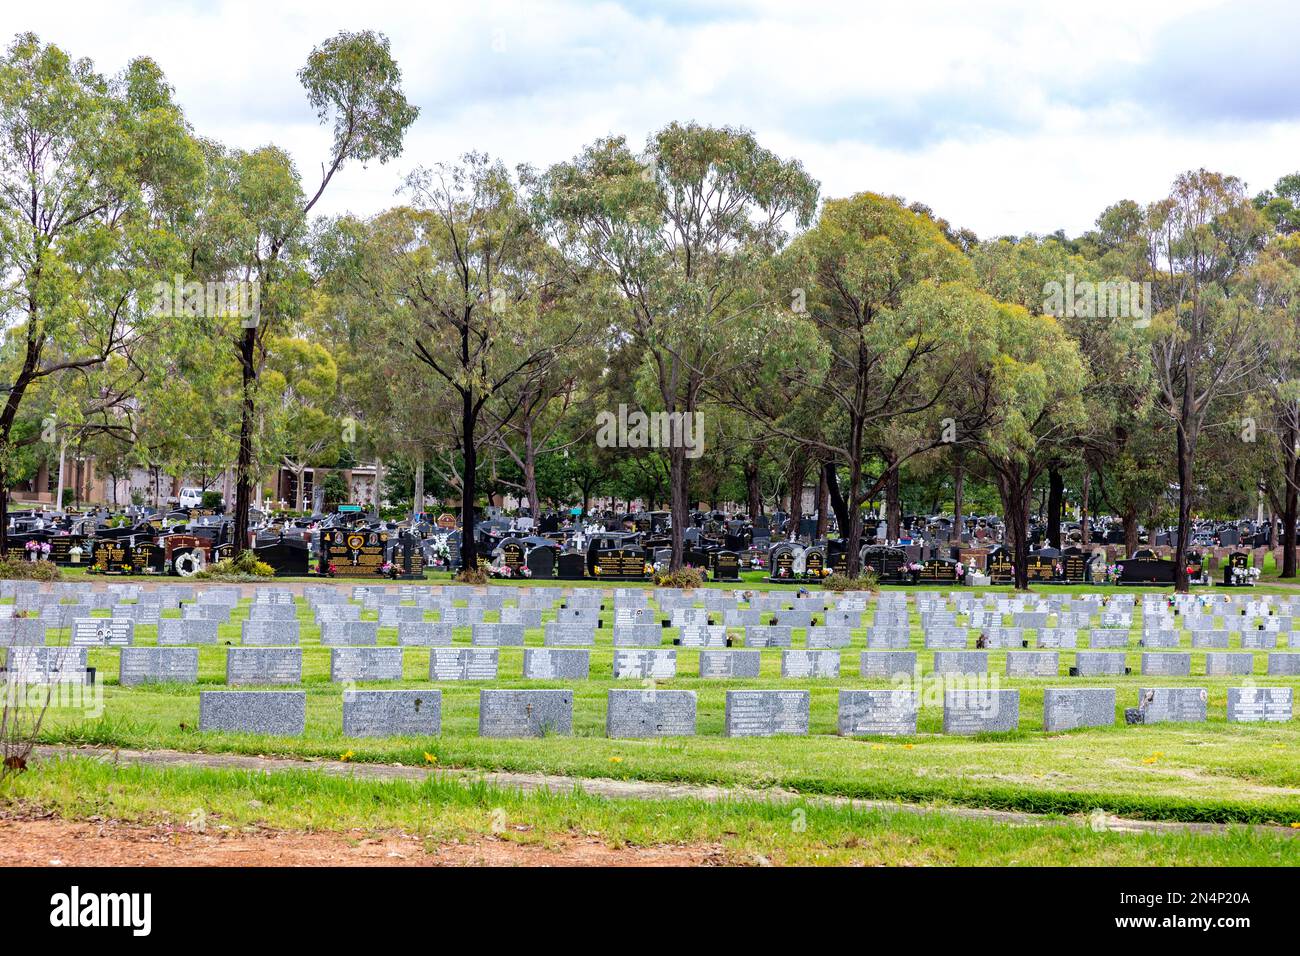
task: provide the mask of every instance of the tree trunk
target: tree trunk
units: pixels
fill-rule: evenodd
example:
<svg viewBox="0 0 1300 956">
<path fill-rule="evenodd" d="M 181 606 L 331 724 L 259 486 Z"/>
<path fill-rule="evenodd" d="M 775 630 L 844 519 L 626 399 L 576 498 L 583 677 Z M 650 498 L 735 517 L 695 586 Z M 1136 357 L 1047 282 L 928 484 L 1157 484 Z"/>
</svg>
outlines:
<svg viewBox="0 0 1300 956">
<path fill-rule="evenodd" d="M 415 462 L 413 472 L 413 507 L 412 522 L 418 520 L 418 516 L 424 512 L 424 457 L 418 457 Z"/>
<path fill-rule="evenodd" d="M 524 436 L 524 477 L 525 493 L 529 502 L 529 515 L 536 525 L 540 517 L 536 473 L 536 455 L 533 432 L 533 423 L 531 418 L 526 418 L 523 424 Z"/>
<path fill-rule="evenodd" d="M 1130 557 L 1136 552 L 1138 543 L 1138 527 L 1136 505 L 1130 505 L 1126 510 L 1123 516 L 1123 521 L 1125 540 L 1125 558 Z"/>
<path fill-rule="evenodd" d="M 1091 469 L 1085 464 L 1082 482 L 1081 495 L 1081 517 L 1080 524 L 1081 544 L 1086 547 L 1090 542 L 1089 516 Z"/>
<path fill-rule="evenodd" d="M 835 513 L 838 528 L 842 537 L 850 522 L 849 508 L 839 486 L 837 470 L 835 463 L 827 463 L 824 468 L 828 496 L 831 510 Z M 827 535 L 825 530 L 819 526 L 819 538 L 823 538 Z"/>
<path fill-rule="evenodd" d="M 887 536 L 892 542 L 901 539 L 901 493 L 899 469 L 896 462 L 887 459 L 887 466 L 889 470 L 885 487 L 885 497 Z"/>
<path fill-rule="evenodd" d="M 1283 516 L 1283 532 L 1282 536 L 1283 556 L 1281 578 L 1293 578 L 1297 576 L 1297 513 L 1300 506 L 1300 458 L 1295 458 L 1289 465 L 1289 474 L 1285 490 L 1285 504 Z"/>
<path fill-rule="evenodd" d="M 1032 483 L 1022 483 L 1017 475 L 1013 477 L 999 473 L 998 482 L 1007 529 L 1007 536 L 1013 552 L 1014 572 L 1014 586 L 1016 590 L 1028 590 L 1027 572 L 1029 552 L 1028 529 L 1028 512 L 1030 504 Z"/>
<path fill-rule="evenodd" d="M 752 524 L 760 514 L 761 504 L 761 498 L 759 482 L 759 468 L 756 461 L 749 461 L 744 466 L 744 471 L 746 482 L 749 518 Z"/>
<path fill-rule="evenodd" d="M 1064 485 L 1063 478 L 1058 469 L 1054 465 L 1049 468 L 1049 488 L 1047 510 L 1047 541 L 1052 548 L 1060 549 L 1062 545 L 1061 527 Z"/>
<path fill-rule="evenodd" d="M 964 526 L 964 482 L 965 476 L 964 459 L 965 451 L 960 447 L 954 447 L 955 464 L 954 469 L 954 520 L 949 540 L 960 545 Z"/>
<path fill-rule="evenodd" d="M 689 521 L 688 494 L 688 482 L 689 478 L 688 461 L 685 456 L 686 449 L 675 443 L 669 450 L 670 476 L 670 507 L 672 519 L 671 538 L 672 556 L 670 562 L 670 571 L 679 570 L 684 564 L 684 532 Z"/>
<path fill-rule="evenodd" d="M 802 493 L 807 471 L 808 463 L 807 457 L 801 453 L 797 453 L 792 461 L 789 479 L 790 504 L 788 522 L 793 531 L 787 532 L 787 538 L 792 538 L 796 535 L 799 523 L 802 519 L 803 498 Z M 779 533 L 780 529 L 774 529 Z"/>
<path fill-rule="evenodd" d="M 824 462 L 819 472 L 819 478 L 817 494 L 817 519 L 813 538 L 825 538 L 829 525 L 830 498 L 828 484 L 828 470 L 833 471 L 833 466 Z M 799 531 L 796 527 L 794 534 L 798 537 Z"/>
<path fill-rule="evenodd" d="M 1189 581 L 1186 564 L 1186 558 L 1190 534 L 1193 485 L 1194 441 L 1190 440 L 1181 422 L 1177 430 L 1177 445 L 1179 492 L 1178 536 L 1174 554 L 1175 568 L 1175 591 L 1185 593 L 1189 591 Z"/>
<path fill-rule="evenodd" d="M 232 530 L 236 556 L 248 548 L 250 516 L 253 488 L 253 436 L 255 409 L 254 389 L 256 376 L 254 359 L 256 327 L 245 328 L 240 344 L 240 355 L 242 379 L 242 393 L 239 443 L 236 466 L 236 505 Z"/>
</svg>

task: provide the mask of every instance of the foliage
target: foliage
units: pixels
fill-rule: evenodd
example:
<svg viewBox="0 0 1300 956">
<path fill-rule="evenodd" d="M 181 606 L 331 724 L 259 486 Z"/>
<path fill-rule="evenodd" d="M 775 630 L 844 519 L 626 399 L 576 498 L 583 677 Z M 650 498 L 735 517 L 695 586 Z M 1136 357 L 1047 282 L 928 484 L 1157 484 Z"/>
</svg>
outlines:
<svg viewBox="0 0 1300 956">
<path fill-rule="evenodd" d="M 32 580 L 44 582 L 61 581 L 63 577 L 60 567 L 51 561 L 43 560 L 34 562 L 20 559 L 0 558 L 0 579 L 13 580 Z"/>
<path fill-rule="evenodd" d="M 697 568 L 684 566 L 678 569 L 661 572 L 654 575 L 654 583 L 660 587 L 687 589 L 701 588 L 705 581 L 704 572 Z"/>
<path fill-rule="evenodd" d="M 217 562 L 192 576 L 201 579 L 219 581 L 234 581 L 263 580 L 274 576 L 275 572 L 274 568 L 265 562 L 259 561 L 252 550 L 243 550 L 238 556 Z"/>
</svg>

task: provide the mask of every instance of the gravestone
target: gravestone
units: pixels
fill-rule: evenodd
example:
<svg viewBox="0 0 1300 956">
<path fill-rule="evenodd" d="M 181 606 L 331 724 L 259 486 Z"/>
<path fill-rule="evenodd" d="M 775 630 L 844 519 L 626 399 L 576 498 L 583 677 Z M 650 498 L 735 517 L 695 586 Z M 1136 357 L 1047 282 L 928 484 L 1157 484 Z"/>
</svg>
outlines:
<svg viewBox="0 0 1300 956">
<path fill-rule="evenodd" d="M 1008 650 L 1006 656 L 1006 676 L 1011 677 L 1056 677 L 1060 671 L 1059 653 L 1054 651 Z"/>
<path fill-rule="evenodd" d="M 838 678 L 840 669 L 840 653 L 835 650 L 784 650 L 781 656 L 781 678 Z"/>
<path fill-rule="evenodd" d="M 948 734 L 974 734 L 988 732 L 1006 732 L 1019 729 L 1019 691 L 1012 689 L 980 689 L 945 689 L 944 696 L 943 733 Z"/>
<path fill-rule="evenodd" d="M 1115 723 L 1116 690 L 1112 688 L 1081 687 L 1077 688 L 1045 688 L 1044 693 L 1044 731 L 1055 732 L 1087 727 L 1111 726 Z"/>
<path fill-rule="evenodd" d="M 566 552 L 560 554 L 557 560 L 557 566 L 556 577 L 562 580 L 582 580 L 586 575 L 586 562 L 584 554 L 573 552 Z"/>
<path fill-rule="evenodd" d="M 401 647 L 344 646 L 331 648 L 330 678 L 331 682 L 402 680 L 403 652 Z"/>
<path fill-rule="evenodd" d="M 588 680 L 590 651 L 585 648 L 542 648 L 525 648 L 523 662 L 523 677 L 527 679 L 550 680 Z"/>
<path fill-rule="evenodd" d="M 120 654 L 119 683 L 123 686 L 128 686 L 147 683 L 197 683 L 198 659 L 198 648 L 170 647 L 123 647 Z"/>
<path fill-rule="evenodd" d="M 1164 687 L 1160 688 L 1139 688 L 1138 707 L 1125 710 L 1126 722 L 1132 724 L 1150 724 L 1164 722 L 1204 722 L 1206 718 L 1208 695 L 1207 689 L 1194 687 Z"/>
<path fill-rule="evenodd" d="M 241 630 L 241 643 L 246 646 L 293 646 L 299 643 L 299 624 L 296 620 L 290 621 L 274 621 L 270 620 L 256 621 L 249 620 L 242 623 Z"/>
<path fill-rule="evenodd" d="M 13 646 L 39 646 L 44 644 L 46 636 L 46 624 L 38 618 L 10 618 L 0 618 L 0 647 Z"/>
<path fill-rule="evenodd" d="M 624 690 L 612 689 L 608 691 L 606 733 L 609 738 L 645 738 L 695 735 L 696 717 L 696 694 L 692 691 L 647 689 L 641 690 Z"/>
<path fill-rule="evenodd" d="M 157 628 L 157 645 L 162 646 L 203 645 L 214 645 L 218 643 L 219 623 L 215 620 L 180 619 L 164 618 L 159 621 Z"/>
<path fill-rule="evenodd" d="M 1094 649 L 1121 649 L 1129 647 L 1129 630 L 1095 628 L 1089 630 L 1089 648 Z"/>
<path fill-rule="evenodd" d="M 880 679 L 892 679 L 899 675 L 912 676 L 917 668 L 917 651 L 864 651 L 860 656 L 860 675 L 865 678 Z"/>
<path fill-rule="evenodd" d="M 919 694 L 915 691 L 899 689 L 884 690 L 843 690 L 839 691 L 838 724 L 840 736 L 899 735 L 910 735 L 916 733 L 919 704 Z"/>
<path fill-rule="evenodd" d="M 264 647 L 231 647 L 227 649 L 226 670 L 226 681 L 227 685 L 256 684 L 268 685 L 301 683 L 302 667 L 302 648 Z"/>
<path fill-rule="evenodd" d="M 1267 654 L 1267 672 L 1269 676 L 1300 676 L 1300 652 L 1275 652 Z"/>
<path fill-rule="evenodd" d="M 632 647 L 657 647 L 662 644 L 664 629 L 656 624 L 636 624 L 620 625 L 616 624 L 613 631 L 613 644 L 617 647 L 623 646 Z"/>
<path fill-rule="evenodd" d="M 398 628 L 398 643 L 402 646 L 451 646 L 453 639 L 453 629 L 451 624 L 439 622 L 402 622 Z"/>
<path fill-rule="evenodd" d="M 126 619 L 96 618 L 80 618 L 73 621 L 70 645 L 75 646 L 97 647 L 108 646 L 131 646 L 134 642 L 134 622 Z"/>
<path fill-rule="evenodd" d="M 301 736 L 305 727 L 305 692 L 299 691 L 251 692 L 247 691 L 200 691 L 199 731 L 245 732 L 283 736 Z"/>
<path fill-rule="evenodd" d="M 1122 651 L 1077 651 L 1075 656 L 1076 660 L 1073 676 L 1087 677 L 1102 676 L 1117 676 L 1126 674 L 1126 654 Z"/>
<path fill-rule="evenodd" d="M 479 733 L 481 737 L 505 738 L 518 737 L 539 737 L 549 734 L 568 735 L 572 733 L 573 690 L 496 690 L 482 689 L 480 694 Z"/>
<path fill-rule="evenodd" d="M 676 650 L 669 648 L 646 649 L 642 648 L 628 649 L 620 648 L 614 650 L 613 675 L 616 679 L 637 678 L 670 679 L 676 677 Z"/>
<path fill-rule="evenodd" d="M 868 649 L 905 649 L 909 647 L 911 642 L 910 632 L 907 626 L 887 626 L 875 625 L 868 631 L 867 640 Z"/>
<path fill-rule="evenodd" d="M 578 622 L 574 623 L 566 623 L 550 622 L 545 625 L 544 632 L 544 645 L 549 646 L 592 646 L 595 642 L 595 629 L 592 625 Z"/>
<path fill-rule="evenodd" d="M 249 621 L 296 621 L 298 612 L 294 606 L 284 604 L 254 603 L 249 606 Z"/>
<path fill-rule="evenodd" d="M 792 646 L 793 635 L 791 626 L 777 625 L 766 625 L 745 627 L 745 647 L 750 648 L 777 647 L 788 648 Z"/>
<path fill-rule="evenodd" d="M 39 684 L 68 682 L 90 683 L 90 673 L 87 668 L 87 649 L 83 647 L 14 646 L 4 649 L 0 655 L 4 660 L 7 677 L 17 684 Z"/>
<path fill-rule="evenodd" d="M 941 674 L 975 675 L 988 673 L 988 653 L 984 651 L 935 651 L 932 674 Z"/>
<path fill-rule="evenodd" d="M 1293 689 L 1289 687 L 1228 687 L 1227 721 L 1231 723 L 1240 722 L 1289 722 L 1293 715 Z"/>
<path fill-rule="evenodd" d="M 520 646 L 524 645 L 525 630 L 523 624 L 512 624 L 479 622 L 472 625 L 472 645 L 481 647 Z"/>
<path fill-rule="evenodd" d="M 809 727 L 810 693 L 804 690 L 730 690 L 726 692 L 724 725 L 726 737 L 767 737 L 779 735 L 807 735 Z"/>
<path fill-rule="evenodd" d="M 846 626 L 822 626 L 807 629 L 806 646 L 811 649 L 822 648 L 827 649 L 849 647 L 852 642 L 851 628 Z"/>
<path fill-rule="evenodd" d="M 1169 676 L 1189 676 L 1191 668 L 1191 654 L 1186 652 L 1166 652 L 1142 653 L 1141 658 L 1141 674 L 1146 675 Z"/>
<path fill-rule="evenodd" d="M 430 680 L 437 681 L 480 680 L 496 680 L 498 672 L 498 650 L 494 648 L 466 648 L 432 647 L 430 651 Z"/>
<path fill-rule="evenodd" d="M 1250 653 L 1225 652 L 1209 651 L 1206 655 L 1206 676 L 1242 676 L 1252 674 L 1254 669 L 1254 655 Z"/>
<path fill-rule="evenodd" d="M 352 690 L 343 694 L 343 736 L 348 737 L 378 737 L 399 736 L 422 737 L 439 735 L 441 728 L 441 691 L 434 689 L 416 689 L 412 690 Z"/>
<path fill-rule="evenodd" d="M 699 655 L 699 676 L 703 678 L 724 679 L 737 679 L 756 678 L 760 676 L 761 660 L 760 652 L 756 650 L 700 650 Z"/>
<path fill-rule="evenodd" d="M 323 623 L 320 628 L 320 645 L 335 647 L 342 646 L 373 646 L 377 644 L 377 623 L 372 621 L 338 621 Z"/>
<path fill-rule="evenodd" d="M 725 626 L 719 625 L 685 625 L 679 628 L 679 634 L 678 645 L 685 647 L 711 647 L 718 648 L 727 646 L 727 631 Z"/>
</svg>

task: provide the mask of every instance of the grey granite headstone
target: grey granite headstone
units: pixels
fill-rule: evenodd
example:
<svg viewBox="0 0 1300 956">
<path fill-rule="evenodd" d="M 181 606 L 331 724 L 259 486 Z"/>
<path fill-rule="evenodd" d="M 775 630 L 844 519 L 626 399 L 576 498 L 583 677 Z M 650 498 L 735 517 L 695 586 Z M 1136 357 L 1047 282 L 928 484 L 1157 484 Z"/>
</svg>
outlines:
<svg viewBox="0 0 1300 956">
<path fill-rule="evenodd" d="M 783 650 L 781 657 L 781 678 L 838 678 L 840 670 L 840 653 L 836 650 Z"/>
<path fill-rule="evenodd" d="M 948 734 L 974 734 L 988 732 L 1006 732 L 1019 729 L 1019 691 L 1014 689 L 978 689 L 946 689 L 944 696 L 943 733 Z"/>
<path fill-rule="evenodd" d="M 1241 635 L 1241 648 L 1252 650 L 1272 650 L 1276 648 L 1278 643 L 1278 633 L 1258 630 L 1242 630 Z"/>
<path fill-rule="evenodd" d="M 7 646 L 39 646 L 44 644 L 46 636 L 46 624 L 41 619 L 28 617 L 20 618 L 0 618 L 0 647 Z"/>
<path fill-rule="evenodd" d="M 750 648 L 778 647 L 787 648 L 791 647 L 793 638 L 791 626 L 779 625 L 767 625 L 763 626 L 746 626 L 745 631 L 745 647 Z"/>
<path fill-rule="evenodd" d="M 919 704 L 919 694 L 915 691 L 900 689 L 884 690 L 840 690 L 839 695 L 839 734 L 845 736 L 888 735 L 908 735 L 916 733 Z"/>
<path fill-rule="evenodd" d="M 295 620 L 284 621 L 272 620 L 249 620 L 243 622 L 241 628 L 241 643 L 246 646 L 293 646 L 299 644 L 299 623 Z"/>
<path fill-rule="evenodd" d="M 659 624 L 615 624 L 613 631 L 613 644 L 617 647 L 658 647 L 663 643 L 664 630 Z"/>
<path fill-rule="evenodd" d="M 1189 676 L 1191 669 L 1191 654 L 1187 652 L 1160 651 L 1151 653 L 1141 653 L 1141 674 L 1146 675 L 1173 676 Z"/>
<path fill-rule="evenodd" d="M 695 736 L 696 716 L 696 694 L 692 691 L 651 689 L 635 690 L 610 689 L 608 693 L 606 735 L 611 738 L 638 738 L 684 736 Z"/>
<path fill-rule="evenodd" d="M 121 618 L 80 618 L 73 622 L 70 642 L 71 646 L 131 646 L 134 642 L 134 621 Z"/>
<path fill-rule="evenodd" d="M 909 647 L 911 642 L 910 629 L 906 626 L 874 626 L 868 631 L 867 640 L 868 649 L 905 649 Z"/>
<path fill-rule="evenodd" d="M 496 690 L 482 689 L 480 695 L 479 735 L 483 737 L 539 737 L 548 734 L 571 735 L 572 729 L 573 691 L 565 689 L 545 690 Z"/>
<path fill-rule="evenodd" d="M 401 647 L 344 646 L 331 648 L 330 678 L 332 682 L 401 680 L 403 668 L 403 651 Z"/>
<path fill-rule="evenodd" d="M 761 658 L 759 650 L 706 650 L 699 651 L 699 677 L 704 678 L 722 679 L 729 678 L 756 678 L 760 676 Z"/>
<path fill-rule="evenodd" d="M 450 646 L 453 641 L 453 627 L 450 623 L 438 622 L 401 622 L 398 627 L 398 641 L 400 646 Z"/>
<path fill-rule="evenodd" d="M 422 737 L 439 735 L 441 728 L 441 691 L 434 689 L 415 689 L 411 690 L 355 690 L 346 692 L 343 697 L 343 733 L 345 737 L 376 737 L 399 736 Z"/>
<path fill-rule="evenodd" d="M 17 684 L 68 682 L 83 683 L 87 681 L 87 647 L 50 646 L 12 646 L 2 650 L 7 674 Z"/>
<path fill-rule="evenodd" d="M 1008 650 L 1006 654 L 1006 676 L 1011 677 L 1056 677 L 1060 672 L 1059 653 L 1055 651 Z"/>
<path fill-rule="evenodd" d="M 1300 675 L 1300 652 L 1279 652 L 1275 651 L 1267 654 L 1267 673 L 1271 676 L 1295 676 Z"/>
<path fill-rule="evenodd" d="M 852 641 L 851 629 L 846 626 L 825 626 L 808 628 L 806 646 L 810 649 L 836 649 L 850 646 Z"/>
<path fill-rule="evenodd" d="M 421 622 L 424 618 L 424 609 L 418 606 L 390 605 L 379 608 L 378 627 L 395 628 L 404 622 Z"/>
<path fill-rule="evenodd" d="M 725 735 L 729 737 L 766 737 L 780 735 L 807 735 L 809 727 L 810 693 L 806 690 L 730 690 L 726 692 L 725 713 Z"/>
<path fill-rule="evenodd" d="M 1241 676 L 1253 673 L 1254 667 L 1254 655 L 1250 653 L 1213 651 L 1206 651 L 1206 676 Z"/>
<path fill-rule="evenodd" d="M 572 621 L 563 623 L 557 622 L 551 622 L 544 625 L 544 646 L 592 646 L 595 642 L 595 628 L 593 624 Z"/>
<path fill-rule="evenodd" d="M 301 684 L 302 668 L 302 648 L 260 647 L 229 647 L 227 651 L 226 683 L 230 685 L 251 684 L 273 685 L 278 684 Z"/>
<path fill-rule="evenodd" d="M 933 674 L 965 674 L 970 675 L 987 673 L 989 656 L 986 651 L 936 651 L 934 655 Z"/>
<path fill-rule="evenodd" d="M 1093 649 L 1120 649 L 1129 647 L 1130 634 L 1127 629 L 1104 629 L 1094 628 L 1089 631 L 1089 647 Z"/>
<path fill-rule="evenodd" d="M 377 644 L 378 623 L 371 621 L 338 621 L 323 623 L 320 628 L 320 645 L 332 647 L 359 646 L 373 646 Z"/>
<path fill-rule="evenodd" d="M 527 679 L 550 680 L 587 680 L 589 676 L 589 665 L 590 651 L 585 648 L 531 648 L 524 649 L 523 676 Z"/>
<path fill-rule="evenodd" d="M 1044 688 L 1044 731 L 1055 732 L 1086 727 L 1111 726 L 1115 723 L 1116 690 L 1112 688 L 1079 687 L 1075 688 Z"/>
<path fill-rule="evenodd" d="M 727 646 L 727 630 L 725 626 L 686 625 L 679 628 L 679 645 L 685 647 L 706 647 L 719 648 Z"/>
<path fill-rule="evenodd" d="M 496 680 L 498 671 L 498 650 L 494 648 L 451 648 L 433 647 L 430 651 L 430 679 L 436 681 L 463 680 Z"/>
<path fill-rule="evenodd" d="M 297 621 L 297 608 L 290 604 L 276 604 L 254 603 L 250 606 L 248 620 L 257 622 L 268 621 Z"/>
<path fill-rule="evenodd" d="M 1293 689 L 1289 687 L 1229 687 L 1228 691 L 1227 722 L 1289 722 L 1293 715 Z"/>
<path fill-rule="evenodd" d="M 1076 656 L 1076 662 L 1077 676 L 1086 677 L 1124 675 L 1126 666 L 1126 654 L 1122 651 L 1077 651 Z"/>
<path fill-rule="evenodd" d="M 219 641 L 219 622 L 214 620 L 183 619 L 165 618 L 158 621 L 157 642 L 158 646 L 215 645 Z"/>
<path fill-rule="evenodd" d="M 520 646 L 524 645 L 525 627 L 521 624 L 512 624 L 477 622 L 472 627 L 472 645 L 483 647 L 512 646 Z"/>
<path fill-rule="evenodd" d="M 1204 722 L 1206 718 L 1208 695 L 1207 688 L 1187 687 L 1165 687 L 1161 688 L 1139 688 L 1137 709 L 1142 715 L 1138 723 L 1149 724 L 1164 722 Z"/>
<path fill-rule="evenodd" d="M 1204 648 L 1227 649 L 1229 645 L 1229 632 L 1225 629 L 1215 629 L 1211 630 L 1192 630 L 1192 648 Z"/>
<path fill-rule="evenodd" d="M 619 648 L 614 650 L 613 675 L 617 679 L 630 678 L 670 679 L 676 677 L 676 649 L 666 648 Z"/>
<path fill-rule="evenodd" d="M 124 686 L 148 683 L 172 682 L 177 683 L 197 683 L 198 661 L 198 649 L 182 647 L 123 647 L 120 653 L 119 683 Z"/>
<path fill-rule="evenodd" d="M 865 678 L 880 679 L 891 679 L 900 674 L 911 676 L 915 673 L 917 662 L 917 651 L 865 651 L 860 656 L 860 675 Z"/>
<path fill-rule="evenodd" d="M 929 628 L 925 632 L 925 647 L 930 648 L 953 649 L 958 650 L 968 647 L 968 635 L 966 627 L 938 626 Z"/>
<path fill-rule="evenodd" d="M 1070 628 L 1039 628 L 1037 632 L 1037 646 L 1041 648 L 1054 649 L 1074 649 L 1077 645 L 1077 631 Z"/>
<path fill-rule="evenodd" d="M 199 731 L 247 732 L 283 736 L 301 736 L 305 727 L 305 693 L 300 691 L 253 692 L 243 691 L 200 691 Z"/>
</svg>

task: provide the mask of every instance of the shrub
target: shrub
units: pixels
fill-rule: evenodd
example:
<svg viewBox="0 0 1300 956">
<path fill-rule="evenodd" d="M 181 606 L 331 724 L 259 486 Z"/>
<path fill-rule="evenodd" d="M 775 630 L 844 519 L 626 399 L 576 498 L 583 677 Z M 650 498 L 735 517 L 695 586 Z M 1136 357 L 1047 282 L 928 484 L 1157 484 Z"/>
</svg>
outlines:
<svg viewBox="0 0 1300 956">
<path fill-rule="evenodd" d="M 275 572 L 272 566 L 257 559 L 255 553 L 250 550 L 244 550 L 236 558 L 219 561 L 193 576 L 200 579 L 229 581 L 258 580 L 274 576 Z"/>
<path fill-rule="evenodd" d="M 654 582 L 657 586 L 670 588 L 689 589 L 700 588 L 704 583 L 704 574 L 700 569 L 689 567 L 684 567 L 674 571 L 669 571 L 658 573 L 654 576 Z"/>
<path fill-rule="evenodd" d="M 62 573 L 59 567 L 50 561 L 40 561 L 34 562 L 22 560 L 6 559 L 0 559 L 0 579 L 21 580 L 32 580 L 44 582 L 58 581 L 62 579 Z"/>
<path fill-rule="evenodd" d="M 486 570 L 479 568 L 465 568 L 455 575 L 455 579 L 457 582 L 478 586 L 485 585 L 488 583 L 488 574 Z"/>
<path fill-rule="evenodd" d="M 826 590 L 835 592 L 865 590 L 870 591 L 877 591 L 879 586 L 878 575 L 873 571 L 861 571 L 857 577 L 852 577 L 837 572 L 830 575 L 822 581 L 822 587 Z"/>
<path fill-rule="evenodd" d="M 204 510 L 215 510 L 222 506 L 222 496 L 220 492 L 213 490 L 207 490 L 202 493 L 201 502 L 201 508 Z"/>
</svg>

